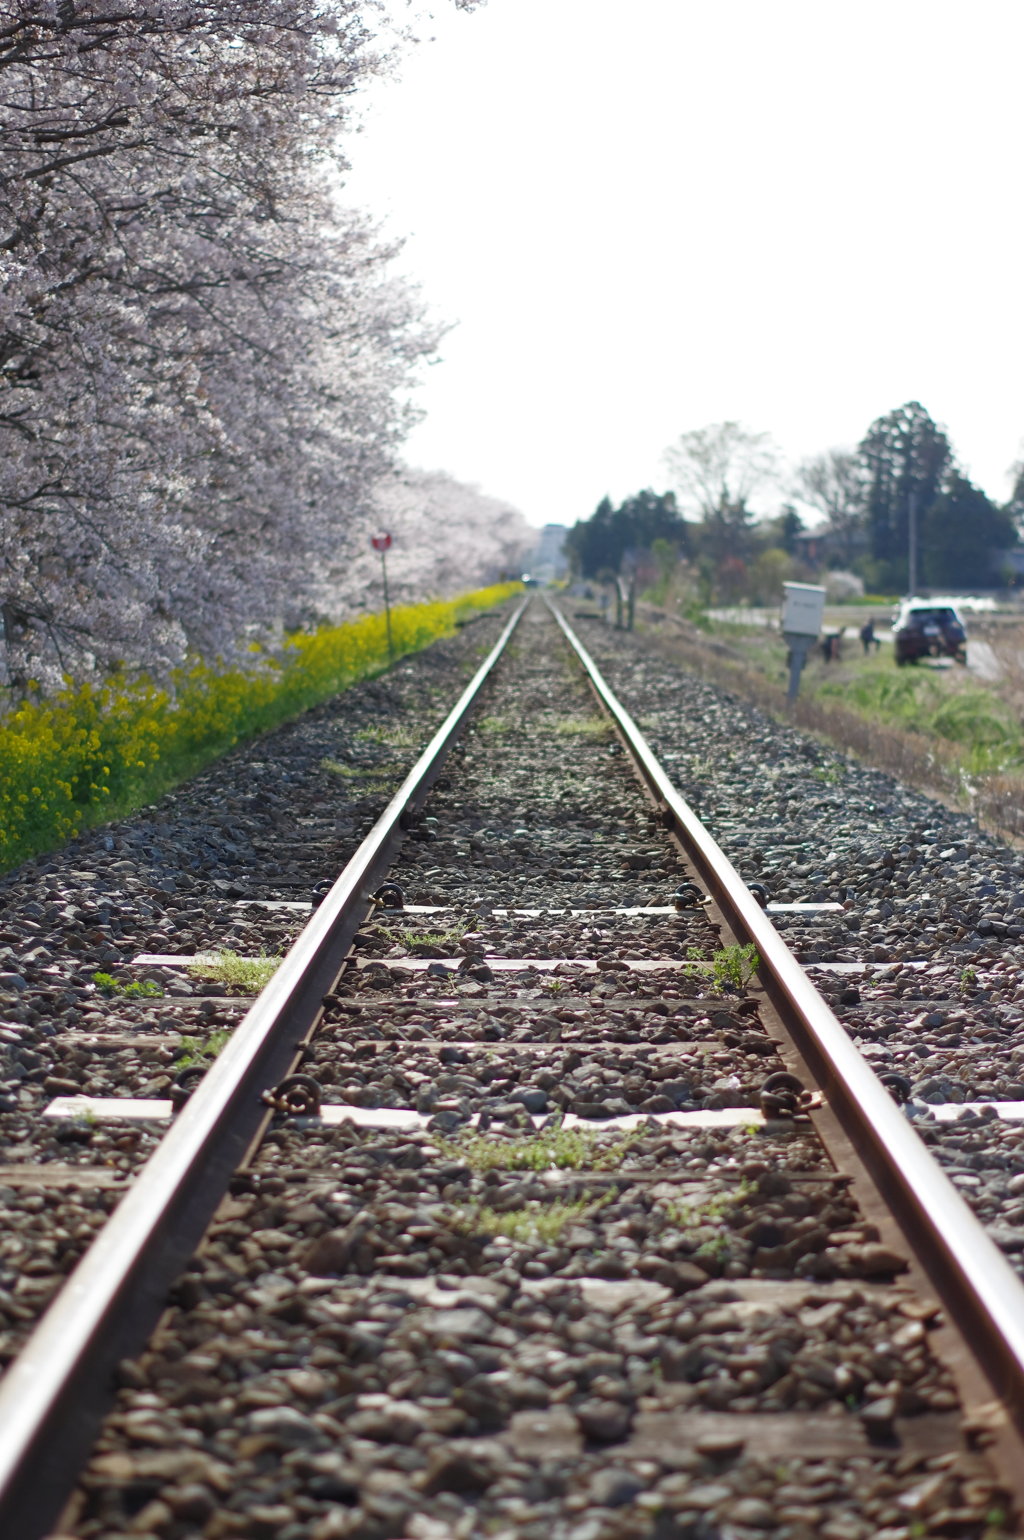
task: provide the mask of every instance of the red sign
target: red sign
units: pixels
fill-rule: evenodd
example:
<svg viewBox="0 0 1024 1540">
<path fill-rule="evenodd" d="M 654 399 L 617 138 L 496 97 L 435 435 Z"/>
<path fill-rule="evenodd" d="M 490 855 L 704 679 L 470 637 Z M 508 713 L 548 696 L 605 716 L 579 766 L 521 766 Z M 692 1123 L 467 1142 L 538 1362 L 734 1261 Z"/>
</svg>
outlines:
<svg viewBox="0 0 1024 1540">
<path fill-rule="evenodd" d="M 379 552 L 384 552 L 390 548 L 392 543 L 392 538 L 389 532 L 381 532 L 371 537 L 371 542 L 374 549 Z"/>
</svg>

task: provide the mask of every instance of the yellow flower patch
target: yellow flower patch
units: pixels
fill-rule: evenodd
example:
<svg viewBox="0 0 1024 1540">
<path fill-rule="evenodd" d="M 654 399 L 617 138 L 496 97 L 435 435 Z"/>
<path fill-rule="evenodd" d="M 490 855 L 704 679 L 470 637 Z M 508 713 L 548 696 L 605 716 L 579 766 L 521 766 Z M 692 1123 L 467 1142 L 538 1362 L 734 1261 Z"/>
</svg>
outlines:
<svg viewBox="0 0 1024 1540">
<path fill-rule="evenodd" d="M 277 656 L 260 651 L 249 668 L 218 669 L 199 662 L 176 673 L 168 687 L 116 678 L 98 684 L 69 680 L 53 700 L 20 705 L 0 725 L 0 870 L 8 870 L 32 855 L 59 847 L 85 828 L 133 810 L 199 770 L 241 741 L 266 731 L 361 680 L 389 667 L 385 616 L 369 615 L 347 624 L 291 635 Z M 459 599 L 393 608 L 392 632 L 396 657 L 409 654 L 452 632 L 466 614 L 491 607 L 519 591 L 519 583 L 506 583 L 470 593 Z"/>
</svg>

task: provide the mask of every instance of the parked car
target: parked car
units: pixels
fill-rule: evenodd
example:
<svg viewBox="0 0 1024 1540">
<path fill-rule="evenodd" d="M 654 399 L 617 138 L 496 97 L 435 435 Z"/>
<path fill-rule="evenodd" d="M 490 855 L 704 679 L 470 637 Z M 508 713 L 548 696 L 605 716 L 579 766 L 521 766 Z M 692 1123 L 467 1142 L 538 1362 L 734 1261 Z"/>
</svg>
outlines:
<svg viewBox="0 0 1024 1540">
<path fill-rule="evenodd" d="M 894 655 L 897 664 L 915 663 L 922 657 L 950 657 L 961 663 L 966 663 L 966 632 L 962 621 L 954 606 L 944 603 L 935 604 L 927 601 L 907 600 L 902 603 L 893 625 Z"/>
</svg>

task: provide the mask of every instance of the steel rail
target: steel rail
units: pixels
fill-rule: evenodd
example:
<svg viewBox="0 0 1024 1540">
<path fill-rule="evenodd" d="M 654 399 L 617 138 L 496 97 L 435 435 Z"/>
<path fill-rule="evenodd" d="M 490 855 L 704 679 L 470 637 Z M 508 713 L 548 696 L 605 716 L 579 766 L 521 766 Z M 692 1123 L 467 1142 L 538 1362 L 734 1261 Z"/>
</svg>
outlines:
<svg viewBox="0 0 1024 1540">
<path fill-rule="evenodd" d="M 266 1111 L 260 1095 L 283 1077 L 338 977 L 353 938 L 370 905 L 369 894 L 388 869 L 400 839 L 403 816 L 421 807 L 478 695 L 529 603 L 528 597 L 517 608 L 497 642 L 235 1032 L 72 1273 L 0 1383 L 0 1534 L 19 1540 L 40 1540 L 60 1515 L 113 1392 L 112 1375 L 118 1361 L 141 1347 L 166 1303 L 166 1292 L 196 1247 Z"/>
<path fill-rule="evenodd" d="M 1024 1437 L 1024 1286 L 868 1065 L 712 836 L 668 779 L 639 728 L 605 682 L 597 666 L 556 607 L 550 606 L 600 702 L 611 718 L 660 812 L 737 937 L 758 949 L 760 980 L 930 1281 L 1020 1435 Z"/>
</svg>

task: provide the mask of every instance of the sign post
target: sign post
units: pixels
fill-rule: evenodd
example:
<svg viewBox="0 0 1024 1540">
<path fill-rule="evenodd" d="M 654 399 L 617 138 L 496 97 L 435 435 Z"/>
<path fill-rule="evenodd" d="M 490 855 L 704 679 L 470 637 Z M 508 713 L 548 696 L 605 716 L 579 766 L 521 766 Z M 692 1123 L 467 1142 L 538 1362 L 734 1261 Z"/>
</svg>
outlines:
<svg viewBox="0 0 1024 1540">
<path fill-rule="evenodd" d="M 371 541 L 374 550 L 379 551 L 381 559 L 389 661 L 394 662 L 394 655 L 386 561 L 386 553 L 392 543 L 392 536 L 387 532 L 382 531 L 372 536 Z"/>
<path fill-rule="evenodd" d="M 801 673 L 810 649 L 815 643 L 821 629 L 826 591 L 824 587 L 787 581 L 783 586 L 784 594 L 782 617 L 782 631 L 789 650 L 789 683 L 786 700 L 793 701 L 798 693 Z"/>
</svg>

